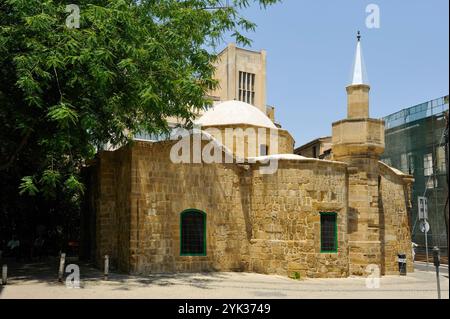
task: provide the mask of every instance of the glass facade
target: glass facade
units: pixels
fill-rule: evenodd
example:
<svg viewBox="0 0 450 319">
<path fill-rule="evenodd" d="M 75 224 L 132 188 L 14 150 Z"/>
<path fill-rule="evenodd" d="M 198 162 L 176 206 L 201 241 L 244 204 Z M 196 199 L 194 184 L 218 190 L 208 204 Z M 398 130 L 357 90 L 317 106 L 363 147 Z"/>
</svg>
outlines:
<svg viewBox="0 0 450 319">
<path fill-rule="evenodd" d="M 141 141 L 157 142 L 170 140 L 171 139 L 171 135 L 175 133 L 176 129 L 176 125 L 174 124 L 169 124 L 169 128 L 168 132 L 163 132 L 158 134 L 154 133 L 151 134 L 145 131 L 135 134 L 134 139 L 134 140 Z"/>
<path fill-rule="evenodd" d="M 153 141 L 151 142 L 165 141 L 170 139 L 170 133 L 154 134 L 150 134 L 143 132 L 144 133 L 137 134 L 135 135 L 134 140 L 143 141 Z"/>
<path fill-rule="evenodd" d="M 439 246 L 442 253 L 446 252 L 447 242 L 446 226 L 444 213 L 448 192 L 447 173 L 448 165 L 445 154 L 446 143 L 445 132 L 447 126 L 445 116 L 449 109 L 449 97 L 445 96 L 395 113 L 384 118 L 386 125 L 386 148 L 382 158 L 383 162 L 415 177 L 415 181 L 413 185 L 411 226 L 412 232 L 412 240 L 423 249 L 425 241 L 424 233 L 421 232 L 417 209 L 418 205 L 418 197 L 423 196 L 428 197 L 428 206 L 430 230 L 428 234 L 428 247 Z"/>
</svg>

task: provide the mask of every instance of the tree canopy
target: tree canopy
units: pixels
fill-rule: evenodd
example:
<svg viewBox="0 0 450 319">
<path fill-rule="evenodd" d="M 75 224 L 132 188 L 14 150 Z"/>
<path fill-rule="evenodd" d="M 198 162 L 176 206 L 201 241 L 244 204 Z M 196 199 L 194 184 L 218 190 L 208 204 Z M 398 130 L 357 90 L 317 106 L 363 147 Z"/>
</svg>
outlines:
<svg viewBox="0 0 450 319">
<path fill-rule="evenodd" d="M 84 189 L 79 177 L 80 169 L 86 161 L 93 158 L 100 144 L 124 145 L 138 132 L 158 133 L 168 129 L 166 119 L 173 116 L 190 121 L 195 111 L 210 104 L 206 92 L 218 84 L 213 78 L 215 53 L 210 49 L 220 44 L 224 35 L 232 34 L 238 43 L 246 45 L 251 41 L 242 34 L 255 29 L 255 24 L 243 17 L 240 10 L 256 2 L 263 8 L 280 0 L 232 0 L 227 7 L 224 0 L 73 0 L 80 10 L 80 28 L 69 28 L 66 21 L 71 13 L 66 11 L 67 1 L 47 0 L 0 0 L 0 171 L 3 191 L 17 192 L 54 198 L 61 192 L 76 201 Z"/>
</svg>

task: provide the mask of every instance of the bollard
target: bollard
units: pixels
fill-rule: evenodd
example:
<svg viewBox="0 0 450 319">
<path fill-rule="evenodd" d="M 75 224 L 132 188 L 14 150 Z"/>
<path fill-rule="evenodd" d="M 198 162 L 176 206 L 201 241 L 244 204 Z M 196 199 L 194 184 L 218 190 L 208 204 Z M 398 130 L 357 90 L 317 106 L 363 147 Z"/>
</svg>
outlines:
<svg viewBox="0 0 450 319">
<path fill-rule="evenodd" d="M 109 270 L 109 256 L 107 255 L 105 255 L 104 268 L 104 280 L 108 280 Z"/>
<path fill-rule="evenodd" d="M 399 253 L 398 256 L 398 260 L 399 274 L 402 276 L 406 276 L 407 274 L 407 255 L 404 253 Z"/>
<path fill-rule="evenodd" d="M 5 263 L 2 267 L 2 285 L 7 285 L 7 266 Z"/>
<path fill-rule="evenodd" d="M 440 279 L 439 275 L 440 259 L 440 251 L 438 247 L 434 247 L 433 250 L 433 259 L 436 270 L 437 287 L 438 295 L 438 299 L 441 299 Z"/>
<path fill-rule="evenodd" d="M 60 260 L 58 276 L 58 281 L 61 282 L 63 281 L 63 277 L 65 261 L 66 254 L 65 253 L 61 253 Z"/>
</svg>

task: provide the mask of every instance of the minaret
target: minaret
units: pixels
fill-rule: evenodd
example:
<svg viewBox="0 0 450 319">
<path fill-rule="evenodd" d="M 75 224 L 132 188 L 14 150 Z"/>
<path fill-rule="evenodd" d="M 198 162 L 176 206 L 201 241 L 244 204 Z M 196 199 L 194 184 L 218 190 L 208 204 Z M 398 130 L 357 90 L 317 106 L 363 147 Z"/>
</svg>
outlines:
<svg viewBox="0 0 450 319">
<path fill-rule="evenodd" d="M 333 130 L 332 136 L 334 160 L 348 163 L 349 186 L 348 191 L 348 220 L 350 275 L 364 275 L 368 264 L 377 264 L 382 270 L 382 250 L 380 240 L 380 213 L 378 199 L 379 156 L 384 152 L 384 121 L 369 118 L 369 95 L 370 87 L 368 83 L 362 55 L 361 42 L 361 36 L 358 31 L 356 53 L 351 84 L 346 88 L 348 97 L 347 118 L 332 124 Z"/>
<path fill-rule="evenodd" d="M 351 85 L 347 87 L 348 101 L 348 118 L 369 118 L 369 95 L 370 87 L 368 84 L 367 72 L 366 71 L 362 54 L 361 43 L 361 36 L 358 30 L 357 41 L 357 45 L 352 75 L 352 81 Z"/>
</svg>

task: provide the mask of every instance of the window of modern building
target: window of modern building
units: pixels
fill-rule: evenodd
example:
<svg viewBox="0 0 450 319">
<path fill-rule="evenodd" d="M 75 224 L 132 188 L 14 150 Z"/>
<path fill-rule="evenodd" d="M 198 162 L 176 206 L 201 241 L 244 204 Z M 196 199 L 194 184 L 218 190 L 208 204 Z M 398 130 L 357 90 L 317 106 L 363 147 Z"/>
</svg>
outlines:
<svg viewBox="0 0 450 319">
<path fill-rule="evenodd" d="M 445 149 L 443 146 L 436 148 L 437 156 L 437 163 L 438 169 L 440 173 L 446 173 L 447 167 L 445 157 Z"/>
<path fill-rule="evenodd" d="M 320 235 L 321 241 L 321 253 L 336 253 L 338 249 L 337 238 L 337 213 L 320 213 L 320 227 L 321 231 Z"/>
<path fill-rule="evenodd" d="M 424 169 L 425 185 L 427 189 L 432 189 L 436 187 L 437 187 L 437 183 L 436 178 L 434 175 L 433 158 L 432 154 L 430 153 L 424 155 Z"/>
<path fill-rule="evenodd" d="M 255 74 L 239 71 L 239 101 L 241 101 L 254 105 L 255 101 Z"/>
<path fill-rule="evenodd" d="M 414 155 L 413 153 L 409 153 L 408 156 L 408 174 L 413 175 L 414 175 L 415 167 L 415 162 L 414 164 L 415 158 L 414 160 Z"/>
<path fill-rule="evenodd" d="M 414 154 L 412 153 L 403 153 L 405 154 L 401 154 L 400 161 L 400 170 L 404 173 L 412 175 L 414 174 Z"/>
<path fill-rule="evenodd" d="M 429 154 L 424 155 L 424 161 L 423 159 L 424 167 L 424 176 L 429 176 L 433 175 L 433 157 L 431 153 Z"/>
<path fill-rule="evenodd" d="M 437 188 L 437 180 L 435 176 L 429 176 L 427 177 L 426 178 L 426 188 L 429 189 Z"/>
<path fill-rule="evenodd" d="M 180 237 L 181 241 L 180 248 L 180 254 L 183 256 L 206 256 L 206 213 L 196 210 L 187 210 L 181 213 L 180 224 Z"/>
</svg>

